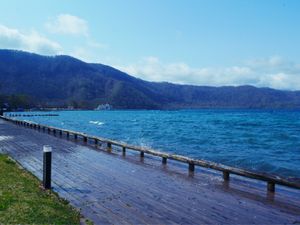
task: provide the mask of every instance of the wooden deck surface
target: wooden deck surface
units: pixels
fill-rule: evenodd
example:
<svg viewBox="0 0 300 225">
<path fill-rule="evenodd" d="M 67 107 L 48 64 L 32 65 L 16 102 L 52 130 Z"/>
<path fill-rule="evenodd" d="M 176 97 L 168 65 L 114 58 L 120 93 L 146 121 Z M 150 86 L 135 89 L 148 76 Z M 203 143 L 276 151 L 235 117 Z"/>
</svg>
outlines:
<svg viewBox="0 0 300 225">
<path fill-rule="evenodd" d="M 161 164 L 161 161 L 149 156 L 140 159 L 139 154 L 129 153 L 125 156 L 120 153 L 108 153 L 89 144 L 84 145 L 80 140 L 75 141 L 69 140 L 65 137 L 55 137 L 44 132 L 20 127 L 5 121 L 0 120 L 0 151 L 8 154 L 40 179 L 42 178 L 42 145 L 49 145 L 53 146 L 53 160 L 52 177 L 54 191 L 68 200 L 76 207 L 81 208 L 82 214 L 91 219 L 97 224 L 232 224 L 300 224 L 300 191 L 293 189 L 278 186 L 275 194 L 266 192 L 265 183 L 253 180 L 232 176 L 230 182 L 223 181 L 222 177 L 218 172 L 197 168 L 194 173 L 187 173 L 186 165 L 170 162 L 166 165 Z"/>
</svg>

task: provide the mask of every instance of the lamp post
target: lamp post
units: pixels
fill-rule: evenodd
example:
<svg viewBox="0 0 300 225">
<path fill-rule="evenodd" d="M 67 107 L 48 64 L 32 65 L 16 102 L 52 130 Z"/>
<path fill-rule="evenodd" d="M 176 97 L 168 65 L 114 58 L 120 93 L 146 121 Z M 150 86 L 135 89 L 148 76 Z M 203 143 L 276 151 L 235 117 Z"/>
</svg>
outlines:
<svg viewBox="0 0 300 225">
<path fill-rule="evenodd" d="M 43 147 L 43 187 L 46 189 L 51 189 L 51 170 L 52 152 L 52 147 L 47 145 L 46 145 L 44 146 Z"/>
</svg>

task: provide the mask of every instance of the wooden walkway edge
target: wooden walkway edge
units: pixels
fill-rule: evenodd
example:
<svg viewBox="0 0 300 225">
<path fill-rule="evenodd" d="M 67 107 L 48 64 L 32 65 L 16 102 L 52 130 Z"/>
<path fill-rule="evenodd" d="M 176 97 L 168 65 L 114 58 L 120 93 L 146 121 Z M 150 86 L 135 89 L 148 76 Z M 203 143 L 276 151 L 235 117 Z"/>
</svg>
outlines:
<svg viewBox="0 0 300 225">
<path fill-rule="evenodd" d="M 84 143 L 86 143 L 90 140 L 93 140 L 96 145 L 99 143 L 106 144 L 107 151 L 112 151 L 112 146 L 121 147 L 124 155 L 127 149 L 140 152 L 140 157 L 144 157 L 145 153 L 162 158 L 162 163 L 167 165 L 167 160 L 173 160 L 184 163 L 187 163 L 189 171 L 193 172 L 195 170 L 195 166 L 198 166 L 215 170 L 223 172 L 223 179 L 228 182 L 230 178 L 230 174 L 233 174 L 245 177 L 259 180 L 267 182 L 267 191 L 271 192 L 275 192 L 275 184 L 286 186 L 292 188 L 300 189 L 300 182 L 293 181 L 282 177 L 268 174 L 264 174 L 260 173 L 232 167 L 224 165 L 219 163 L 215 163 L 210 161 L 193 159 L 185 156 L 178 155 L 161 152 L 152 149 L 146 148 L 139 146 L 128 145 L 128 144 L 96 136 L 92 136 L 84 133 L 49 126 L 21 120 L 14 119 L 9 117 L 0 116 L 4 120 L 12 122 L 18 125 L 31 128 L 45 131 L 46 129 L 49 133 L 53 132 L 54 134 L 59 133 L 61 137 L 65 133 L 68 138 L 71 134 L 77 140 L 79 135 L 81 137 Z"/>
</svg>

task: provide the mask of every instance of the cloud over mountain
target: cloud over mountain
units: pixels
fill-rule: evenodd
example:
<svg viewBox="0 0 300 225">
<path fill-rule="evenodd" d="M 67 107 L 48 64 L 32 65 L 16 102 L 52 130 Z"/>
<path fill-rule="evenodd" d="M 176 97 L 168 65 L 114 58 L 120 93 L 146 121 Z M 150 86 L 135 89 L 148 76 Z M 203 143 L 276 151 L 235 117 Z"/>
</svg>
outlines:
<svg viewBox="0 0 300 225">
<path fill-rule="evenodd" d="M 0 24 L 0 48 L 8 48 L 13 49 L 22 50 L 44 54 L 49 55 L 58 54 L 62 51 L 62 47 L 58 43 L 47 38 L 35 31 L 30 31 L 32 32 L 26 33 L 22 32 L 17 29 L 11 28 L 8 27 Z"/>
<path fill-rule="evenodd" d="M 224 67 L 192 67 L 183 62 L 167 63 L 162 62 L 158 57 L 147 57 L 134 64 L 116 66 L 117 68 L 144 79 L 152 81 L 166 81 L 183 84 L 210 85 L 216 86 L 233 85 L 235 86 L 248 84 L 260 87 L 270 87 L 280 89 L 300 90 L 300 64 L 285 60 L 278 56 L 273 56 L 271 57 L 258 59 L 247 61 L 239 65 Z"/>
<path fill-rule="evenodd" d="M 62 34 L 81 35 L 88 36 L 89 31 L 88 24 L 85 20 L 76 16 L 68 14 L 60 14 L 54 19 L 46 23 L 45 26 L 49 32 Z"/>
</svg>

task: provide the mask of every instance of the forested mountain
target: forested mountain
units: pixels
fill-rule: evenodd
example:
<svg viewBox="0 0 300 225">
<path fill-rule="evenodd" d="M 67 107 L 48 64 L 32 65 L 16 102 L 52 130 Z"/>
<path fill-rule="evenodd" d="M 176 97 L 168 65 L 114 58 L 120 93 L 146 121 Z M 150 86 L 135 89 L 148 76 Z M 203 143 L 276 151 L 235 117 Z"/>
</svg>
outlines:
<svg viewBox="0 0 300 225">
<path fill-rule="evenodd" d="M 46 106 L 55 107 L 59 107 L 74 106 L 78 108 L 95 108 L 98 104 L 110 103 L 114 108 L 131 109 L 166 109 L 189 108 L 300 108 L 300 91 L 283 91 L 266 88 L 257 88 L 252 86 L 226 87 L 215 87 L 184 85 L 165 83 L 150 82 L 139 79 L 106 65 L 86 63 L 70 56 L 43 56 L 27 52 L 11 50 L 0 50 L 0 103 L 5 101 L 20 107 Z"/>
</svg>

